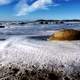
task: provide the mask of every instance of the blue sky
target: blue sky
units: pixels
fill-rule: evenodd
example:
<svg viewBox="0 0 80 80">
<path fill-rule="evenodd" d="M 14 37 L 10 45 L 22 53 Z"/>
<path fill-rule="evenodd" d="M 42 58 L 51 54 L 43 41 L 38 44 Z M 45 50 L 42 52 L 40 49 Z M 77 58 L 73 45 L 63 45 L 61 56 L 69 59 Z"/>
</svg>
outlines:
<svg viewBox="0 0 80 80">
<path fill-rule="evenodd" d="M 29 20 L 44 19 L 80 19 L 80 0 L 0 0 L 0 20 Z"/>
</svg>

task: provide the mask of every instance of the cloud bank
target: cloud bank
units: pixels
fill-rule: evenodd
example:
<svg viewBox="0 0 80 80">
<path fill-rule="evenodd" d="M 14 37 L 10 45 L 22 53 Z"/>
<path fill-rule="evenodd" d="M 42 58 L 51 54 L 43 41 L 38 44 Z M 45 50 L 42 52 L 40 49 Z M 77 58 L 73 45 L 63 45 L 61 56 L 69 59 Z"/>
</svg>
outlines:
<svg viewBox="0 0 80 80">
<path fill-rule="evenodd" d="M 33 3 L 30 5 L 29 6 L 27 2 L 26 4 L 26 0 L 22 0 L 17 4 L 16 8 L 17 6 L 17 10 L 18 12 L 16 16 L 20 16 L 25 15 L 28 13 L 35 11 L 39 9 L 43 9 L 48 7 L 47 6 L 52 4 L 54 2 L 51 0 L 38 0 Z"/>
<path fill-rule="evenodd" d="M 0 0 L 0 5 L 4 5 L 12 3 L 14 0 Z"/>
<path fill-rule="evenodd" d="M 41 9 L 48 9 L 48 6 L 59 6 L 60 4 L 55 3 L 54 0 L 0 0 L 0 6 L 5 5 L 11 4 L 13 2 L 17 1 L 17 3 L 15 3 L 15 7 L 16 11 L 15 9 L 16 15 L 17 16 L 24 16 L 34 11 Z M 61 0 L 67 2 L 71 0 Z M 30 3 L 32 4 L 29 4 Z"/>
</svg>

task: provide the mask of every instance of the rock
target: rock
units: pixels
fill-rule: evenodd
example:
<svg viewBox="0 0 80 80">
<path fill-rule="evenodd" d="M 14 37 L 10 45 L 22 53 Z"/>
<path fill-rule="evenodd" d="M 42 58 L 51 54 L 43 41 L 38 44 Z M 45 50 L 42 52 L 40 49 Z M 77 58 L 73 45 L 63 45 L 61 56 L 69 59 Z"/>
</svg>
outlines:
<svg viewBox="0 0 80 80">
<path fill-rule="evenodd" d="M 61 30 L 57 32 L 56 32 L 49 37 L 49 40 L 80 40 L 80 31 L 79 30 L 69 29 L 63 29 L 65 30 Z"/>
</svg>

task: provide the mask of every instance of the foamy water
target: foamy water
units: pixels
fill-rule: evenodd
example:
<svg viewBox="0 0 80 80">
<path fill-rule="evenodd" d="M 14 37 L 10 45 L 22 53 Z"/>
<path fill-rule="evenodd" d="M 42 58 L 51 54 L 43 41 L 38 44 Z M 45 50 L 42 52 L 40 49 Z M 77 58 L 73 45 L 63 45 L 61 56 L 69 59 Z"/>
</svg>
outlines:
<svg viewBox="0 0 80 80">
<path fill-rule="evenodd" d="M 75 69 L 79 71 L 80 69 L 80 41 L 52 41 L 38 40 L 29 38 L 29 37 L 34 36 L 45 36 L 53 34 L 56 30 L 60 28 L 60 26 L 62 26 L 61 28 L 65 27 L 61 25 L 59 26 L 58 24 L 56 27 L 51 25 L 52 26 L 40 26 L 36 25 L 38 26 L 33 26 L 22 28 L 21 27 L 19 28 L 15 27 L 17 28 L 0 29 L 1 35 L 0 34 L 0 39 L 5 39 L 6 37 L 6 40 L 2 41 L 0 41 L 0 66 L 5 65 L 10 63 L 15 64 L 20 63 L 18 64 L 23 64 L 32 65 L 39 64 L 41 66 L 45 64 L 46 65 L 52 65 L 58 67 L 59 69 L 61 65 L 63 65 L 65 70 L 62 71 L 66 71 L 67 70 L 68 72 L 73 70 L 74 66 L 75 68 Z M 78 25 L 77 30 L 79 27 Z M 70 26 L 66 27 L 67 28 Z M 72 25 L 71 28 L 73 27 Z M 75 26 L 74 28 L 76 28 Z"/>
<path fill-rule="evenodd" d="M 69 41 L 71 42 L 67 41 L 39 41 L 35 40 L 25 39 L 25 37 L 19 36 L 20 37 L 14 36 L 16 37 L 12 37 L 5 41 L 1 41 L 0 44 L 0 64 L 5 65 L 9 63 L 21 63 L 26 64 L 33 65 L 37 63 L 41 64 L 39 65 L 45 65 L 43 64 L 49 65 L 47 64 L 54 65 L 56 64 L 57 66 L 64 65 L 66 69 L 72 64 L 72 63 L 77 66 L 77 65 L 80 66 L 79 64 L 80 62 L 80 41 Z"/>
</svg>

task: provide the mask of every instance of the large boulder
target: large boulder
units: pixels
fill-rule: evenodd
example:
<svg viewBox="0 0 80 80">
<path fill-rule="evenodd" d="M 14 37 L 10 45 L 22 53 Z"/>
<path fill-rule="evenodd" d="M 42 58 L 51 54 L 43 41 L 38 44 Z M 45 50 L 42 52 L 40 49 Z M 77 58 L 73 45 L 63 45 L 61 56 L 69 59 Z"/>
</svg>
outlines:
<svg viewBox="0 0 80 80">
<path fill-rule="evenodd" d="M 65 30 L 61 30 L 57 32 L 56 32 L 49 37 L 49 40 L 80 40 L 80 31 L 79 30 L 69 29 L 63 29 Z"/>
</svg>

